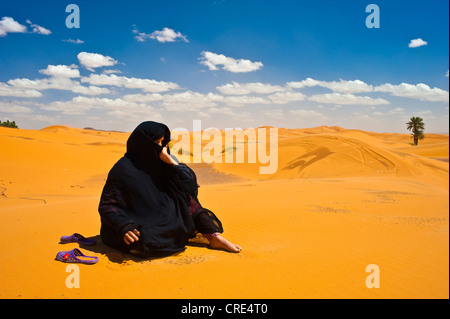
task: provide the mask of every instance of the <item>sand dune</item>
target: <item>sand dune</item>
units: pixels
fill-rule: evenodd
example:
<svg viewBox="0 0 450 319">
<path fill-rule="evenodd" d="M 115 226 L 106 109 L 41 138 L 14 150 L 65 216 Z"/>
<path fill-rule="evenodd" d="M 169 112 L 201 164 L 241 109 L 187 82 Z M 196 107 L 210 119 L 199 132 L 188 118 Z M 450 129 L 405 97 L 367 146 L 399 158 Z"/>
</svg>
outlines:
<svg viewBox="0 0 450 319">
<path fill-rule="evenodd" d="M 375 133 L 327 126 L 304 129 L 279 129 L 278 170 L 274 175 L 259 175 L 259 164 L 198 163 L 190 165 L 198 174 L 200 199 L 204 206 L 214 211 L 222 220 L 227 238 L 240 244 L 244 249 L 239 255 L 208 249 L 205 240 L 198 238 L 193 240 L 184 253 L 162 259 L 142 260 L 116 252 L 99 242 L 97 246 L 80 248 L 87 254 L 98 256 L 101 260 L 94 266 L 80 265 L 80 288 L 66 288 L 66 264 L 53 260 L 57 252 L 79 247 L 75 244 L 59 245 L 59 237 L 77 232 L 98 239 L 100 223 L 97 211 L 98 200 L 109 169 L 124 153 L 128 133 L 86 130 L 61 126 L 52 126 L 39 130 L 0 128 L 0 213 L 2 217 L 0 249 L 1 298 L 445 298 L 449 298 L 448 135 L 430 134 L 415 147 L 409 134 Z M 377 264 L 380 269 L 380 288 L 366 288 L 367 264 Z M 185 154 L 179 158 L 188 161 L 192 154 Z"/>
<path fill-rule="evenodd" d="M 351 177 L 365 176 L 370 177 L 391 176 L 413 178 L 426 175 L 425 180 L 443 186 L 447 184 L 448 165 L 435 160 L 436 157 L 443 158 L 448 158 L 448 135 L 431 135 L 432 143 L 417 146 L 407 145 L 411 138 L 406 134 L 391 137 L 387 134 L 366 133 L 361 131 L 338 128 L 319 127 L 319 128 L 291 131 L 289 136 L 279 140 L 279 160 L 278 171 L 274 174 L 265 176 L 260 174 L 258 168 L 261 164 L 214 164 L 215 168 L 220 171 L 257 179 L 263 178 L 272 179 L 312 178 Z"/>
</svg>

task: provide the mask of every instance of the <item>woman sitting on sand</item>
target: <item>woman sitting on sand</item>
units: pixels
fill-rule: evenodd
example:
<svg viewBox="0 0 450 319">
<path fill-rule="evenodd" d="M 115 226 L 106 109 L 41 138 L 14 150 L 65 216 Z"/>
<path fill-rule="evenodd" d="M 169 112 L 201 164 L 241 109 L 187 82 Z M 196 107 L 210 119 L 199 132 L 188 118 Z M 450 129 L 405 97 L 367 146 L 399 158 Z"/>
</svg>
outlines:
<svg viewBox="0 0 450 319">
<path fill-rule="evenodd" d="M 195 173 L 187 166 L 178 162 L 170 155 L 170 151 L 167 146 L 170 140 L 170 130 L 165 124 L 148 121 L 140 124 L 132 133 L 127 142 L 127 153 L 113 167 L 110 171 L 100 199 L 99 210 L 101 221 L 101 229 L 100 233 L 103 243 L 118 250 L 143 257 L 158 257 L 167 256 L 184 250 L 189 239 L 199 232 L 208 239 L 212 248 L 221 249 L 232 252 L 239 252 L 241 247 L 230 242 L 221 236 L 223 230 L 220 220 L 210 211 L 202 207 L 197 199 L 198 187 Z"/>
</svg>

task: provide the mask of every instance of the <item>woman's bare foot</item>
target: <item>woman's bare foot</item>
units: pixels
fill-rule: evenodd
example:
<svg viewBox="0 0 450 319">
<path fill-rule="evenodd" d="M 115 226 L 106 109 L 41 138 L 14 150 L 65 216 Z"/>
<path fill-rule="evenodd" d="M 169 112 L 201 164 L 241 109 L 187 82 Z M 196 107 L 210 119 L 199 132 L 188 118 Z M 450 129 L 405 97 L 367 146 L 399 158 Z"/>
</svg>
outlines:
<svg viewBox="0 0 450 319">
<path fill-rule="evenodd" d="M 231 252 L 240 252 L 242 249 L 239 245 L 231 243 L 226 239 L 220 235 L 214 237 L 210 240 L 210 244 L 211 248 L 216 249 L 222 249 Z"/>
</svg>

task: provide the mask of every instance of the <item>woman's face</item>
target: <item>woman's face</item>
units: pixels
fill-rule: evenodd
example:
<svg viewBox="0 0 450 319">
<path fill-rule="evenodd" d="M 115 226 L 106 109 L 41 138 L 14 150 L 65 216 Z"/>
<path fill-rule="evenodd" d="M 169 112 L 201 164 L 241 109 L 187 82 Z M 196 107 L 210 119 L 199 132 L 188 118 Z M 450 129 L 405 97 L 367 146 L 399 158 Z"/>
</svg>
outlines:
<svg viewBox="0 0 450 319">
<path fill-rule="evenodd" d="M 159 139 L 155 140 L 155 144 L 156 143 L 161 146 L 162 146 L 162 143 L 164 139 L 164 136 Z"/>
</svg>

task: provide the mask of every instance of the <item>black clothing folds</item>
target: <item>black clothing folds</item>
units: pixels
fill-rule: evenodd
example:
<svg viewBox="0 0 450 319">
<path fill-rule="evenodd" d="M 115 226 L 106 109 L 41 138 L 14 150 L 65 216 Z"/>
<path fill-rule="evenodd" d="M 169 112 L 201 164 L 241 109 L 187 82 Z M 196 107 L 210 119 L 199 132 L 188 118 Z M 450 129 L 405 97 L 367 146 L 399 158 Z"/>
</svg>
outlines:
<svg viewBox="0 0 450 319">
<path fill-rule="evenodd" d="M 186 164 L 171 165 L 162 161 L 159 156 L 162 150 L 170 141 L 170 131 L 165 124 L 148 121 L 140 124 L 132 133 L 127 142 L 127 153 L 113 167 L 110 171 L 102 193 L 99 205 L 99 211 L 101 219 L 101 228 L 100 233 L 102 240 L 106 245 L 124 252 L 135 254 L 145 257 L 153 257 L 164 256 L 183 251 L 189 239 L 199 227 L 219 232 L 223 232 L 220 222 L 213 213 L 199 205 L 197 197 L 198 193 L 198 187 L 195 173 Z M 125 233 L 136 228 L 140 233 L 139 241 L 127 245 L 123 239 Z M 193 199 L 201 208 L 192 213 L 188 207 Z M 162 146 L 154 142 L 164 136 Z"/>
</svg>

